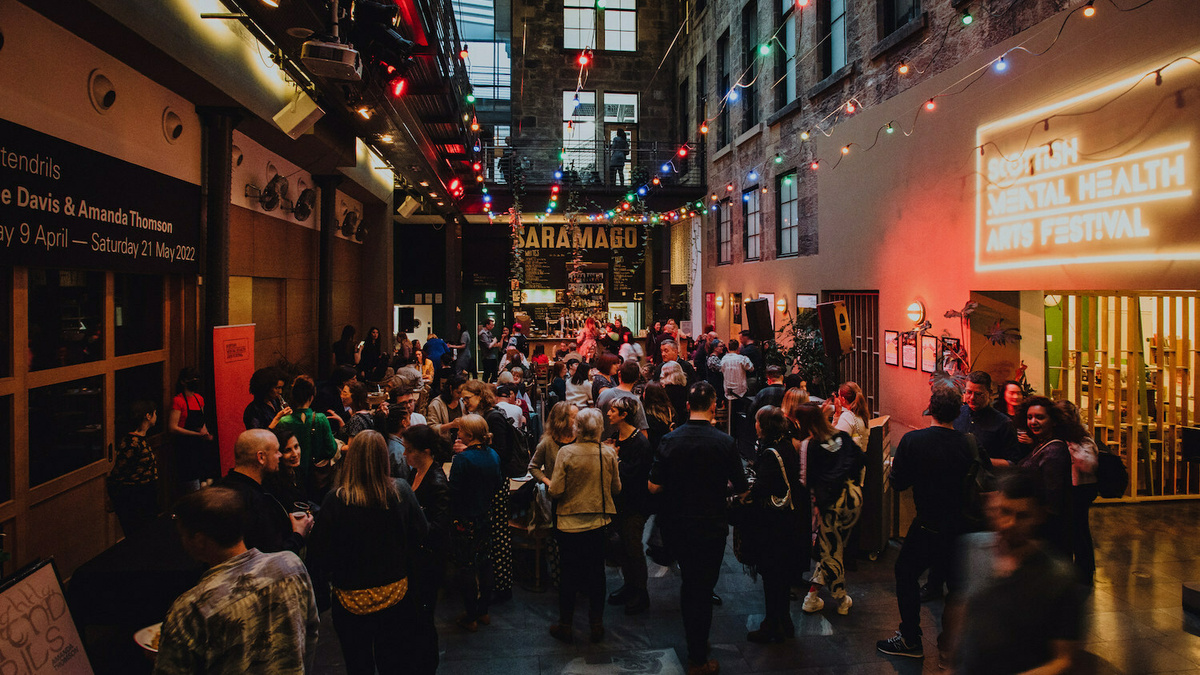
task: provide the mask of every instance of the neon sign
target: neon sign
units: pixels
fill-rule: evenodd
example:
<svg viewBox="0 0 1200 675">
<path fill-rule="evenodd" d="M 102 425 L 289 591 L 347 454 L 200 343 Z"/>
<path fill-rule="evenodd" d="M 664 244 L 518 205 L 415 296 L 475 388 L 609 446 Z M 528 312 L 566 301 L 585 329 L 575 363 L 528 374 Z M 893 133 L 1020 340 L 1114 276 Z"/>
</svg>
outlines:
<svg viewBox="0 0 1200 675">
<path fill-rule="evenodd" d="M 1193 188 L 1197 157 L 1192 139 L 1199 129 L 1195 117 L 1160 104 L 1164 90 L 1140 87 L 1129 96 L 1118 96 L 1120 88 L 1131 88 L 1136 78 L 977 129 L 977 141 L 984 149 L 977 158 L 976 270 L 983 271 L 1066 265 L 1167 260 L 1200 260 L 1200 234 L 1195 226 L 1197 208 Z M 1075 110 L 1083 102 L 1094 108 L 1094 99 L 1114 102 L 1101 118 L 1084 115 L 1057 115 Z M 1144 127 L 1130 131 L 1129 118 L 1145 119 L 1147 111 L 1154 111 Z"/>
</svg>

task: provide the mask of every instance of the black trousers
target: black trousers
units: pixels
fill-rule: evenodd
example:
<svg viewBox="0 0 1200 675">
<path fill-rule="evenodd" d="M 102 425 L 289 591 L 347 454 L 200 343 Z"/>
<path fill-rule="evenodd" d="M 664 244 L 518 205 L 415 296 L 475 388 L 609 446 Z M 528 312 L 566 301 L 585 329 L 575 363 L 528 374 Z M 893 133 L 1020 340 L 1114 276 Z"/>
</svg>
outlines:
<svg viewBox="0 0 1200 675">
<path fill-rule="evenodd" d="M 950 565 L 954 547 L 953 533 L 938 531 L 923 526 L 915 519 L 908 531 L 895 564 L 896 592 L 901 621 L 900 631 L 905 640 L 910 643 L 918 641 L 922 633 L 920 626 L 920 576 L 927 570 L 942 570 L 952 581 L 956 575 L 950 574 Z M 951 594 L 957 589 L 951 581 Z"/>
<path fill-rule="evenodd" d="M 158 514 L 157 483 L 153 482 L 135 485 L 108 484 L 108 492 L 124 535 L 129 537 L 154 522 Z"/>
<path fill-rule="evenodd" d="M 648 516 L 644 514 L 630 511 L 618 515 L 616 522 L 621 548 L 621 568 L 626 588 L 645 593 L 647 589 L 647 579 L 648 575 L 643 536 Z"/>
<path fill-rule="evenodd" d="M 1095 483 L 1071 487 L 1071 499 L 1072 503 L 1070 533 L 1071 538 L 1073 559 L 1082 582 L 1090 586 L 1094 583 L 1095 559 L 1093 540 L 1090 531 L 1089 513 L 1091 505 L 1098 495 L 1098 488 Z"/>
<path fill-rule="evenodd" d="M 451 534 L 456 573 L 455 583 L 462 597 L 465 613 L 468 620 L 475 620 L 489 611 L 489 600 L 494 587 L 494 578 L 490 550 L 490 524 L 486 518 L 481 521 L 454 521 Z"/>
<path fill-rule="evenodd" d="M 572 622 L 578 593 L 583 592 L 588 599 L 590 624 L 602 623 L 605 604 L 606 584 L 604 564 L 605 527 L 581 532 L 569 532 L 555 531 L 555 537 L 559 545 L 561 577 L 559 587 L 559 623 L 570 626 Z"/>
<path fill-rule="evenodd" d="M 694 665 L 704 663 L 708 660 L 709 648 L 708 640 L 712 622 L 712 594 L 718 579 L 726 543 L 727 533 L 709 523 L 702 527 L 672 522 L 663 522 L 662 531 L 667 545 L 676 558 L 681 572 L 680 604 L 687 645 L 689 662 Z"/>
<path fill-rule="evenodd" d="M 765 606 L 764 626 L 779 630 L 791 630 L 792 624 L 790 613 L 790 585 L 787 574 L 781 571 L 773 571 L 769 573 L 763 570 L 762 575 Z"/>
<path fill-rule="evenodd" d="M 340 643 L 348 675 L 372 675 L 378 671 L 380 675 L 416 673 L 430 675 L 436 671 L 439 657 L 436 636 L 430 641 L 420 620 L 418 602 L 409 594 L 400 603 L 381 611 L 364 615 L 352 614 L 335 600 L 332 609 L 333 624 Z"/>
<path fill-rule="evenodd" d="M 495 382 L 498 376 L 498 358 L 484 358 L 482 361 L 481 378 L 484 382 L 489 383 Z"/>
</svg>

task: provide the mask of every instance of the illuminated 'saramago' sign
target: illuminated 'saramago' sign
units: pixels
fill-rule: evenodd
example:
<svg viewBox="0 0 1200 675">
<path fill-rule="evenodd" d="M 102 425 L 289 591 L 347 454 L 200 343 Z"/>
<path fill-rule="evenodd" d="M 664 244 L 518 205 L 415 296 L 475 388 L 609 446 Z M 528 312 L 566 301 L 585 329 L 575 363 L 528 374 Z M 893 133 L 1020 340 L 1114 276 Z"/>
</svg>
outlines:
<svg viewBox="0 0 1200 675">
<path fill-rule="evenodd" d="M 1165 260 L 1200 260 L 1200 231 L 1193 186 L 1198 168 L 1194 139 L 1200 129 L 1193 111 L 1175 108 L 1175 90 L 1143 83 L 1124 96 L 1136 80 L 1125 80 L 1098 91 L 982 127 L 977 132 L 979 145 L 985 149 L 978 157 L 976 269 L 981 271 L 1075 264 Z M 1059 115 L 1090 109 L 1106 101 L 1113 101 L 1102 115 Z"/>
</svg>

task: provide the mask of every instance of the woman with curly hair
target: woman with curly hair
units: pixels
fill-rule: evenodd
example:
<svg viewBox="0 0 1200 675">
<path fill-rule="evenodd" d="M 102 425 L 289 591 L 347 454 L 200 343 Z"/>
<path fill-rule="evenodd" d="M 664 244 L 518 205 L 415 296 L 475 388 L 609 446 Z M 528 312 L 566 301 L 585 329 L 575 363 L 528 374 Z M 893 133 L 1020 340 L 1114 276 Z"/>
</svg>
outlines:
<svg viewBox="0 0 1200 675">
<path fill-rule="evenodd" d="M 1046 397 L 1034 396 L 1026 400 L 1018 409 L 1018 418 L 1024 421 L 1034 449 L 1017 463 L 1017 468 L 1029 471 L 1037 475 L 1044 486 L 1047 510 L 1042 533 L 1047 542 L 1061 555 L 1069 559 L 1072 551 L 1070 528 L 1071 506 L 1070 496 L 1072 463 L 1069 449 L 1064 436 L 1070 427 L 1062 410 Z"/>
</svg>

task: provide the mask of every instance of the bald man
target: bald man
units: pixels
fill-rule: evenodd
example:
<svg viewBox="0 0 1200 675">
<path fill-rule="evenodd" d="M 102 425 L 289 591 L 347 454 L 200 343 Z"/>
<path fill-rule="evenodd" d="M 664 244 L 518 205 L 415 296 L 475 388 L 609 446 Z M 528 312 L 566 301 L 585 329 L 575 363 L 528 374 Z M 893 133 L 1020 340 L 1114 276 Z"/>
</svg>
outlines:
<svg viewBox="0 0 1200 675">
<path fill-rule="evenodd" d="M 265 553 L 287 550 L 299 554 L 313 521 L 311 514 L 289 515 L 291 505 L 283 505 L 262 487 L 264 475 L 278 471 L 281 454 L 277 437 L 272 432 L 262 429 L 251 429 L 240 434 L 234 446 L 234 466 L 219 485 L 239 491 L 246 505 L 247 515 L 245 530 L 245 545 Z"/>
</svg>

